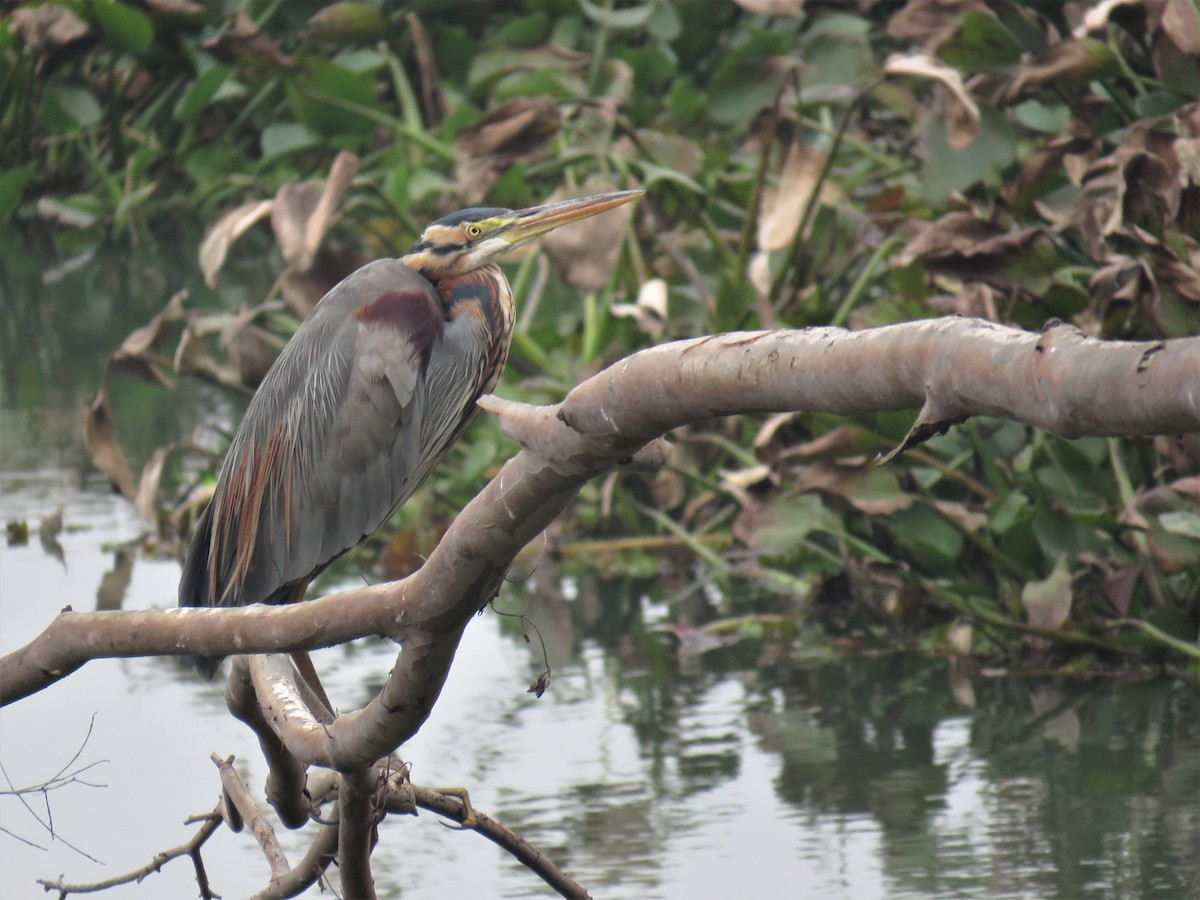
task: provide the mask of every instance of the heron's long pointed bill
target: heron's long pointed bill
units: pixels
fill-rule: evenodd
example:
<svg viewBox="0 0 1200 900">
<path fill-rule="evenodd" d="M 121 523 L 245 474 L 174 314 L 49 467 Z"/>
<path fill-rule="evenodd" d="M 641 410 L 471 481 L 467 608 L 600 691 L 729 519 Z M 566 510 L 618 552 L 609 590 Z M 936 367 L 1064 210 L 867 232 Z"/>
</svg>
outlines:
<svg viewBox="0 0 1200 900">
<path fill-rule="evenodd" d="M 552 203 L 516 211 L 513 223 L 503 230 L 502 235 L 509 243 L 514 244 L 527 240 L 569 223 L 607 211 L 631 201 L 643 195 L 643 190 L 632 190 L 606 193 Z"/>
</svg>

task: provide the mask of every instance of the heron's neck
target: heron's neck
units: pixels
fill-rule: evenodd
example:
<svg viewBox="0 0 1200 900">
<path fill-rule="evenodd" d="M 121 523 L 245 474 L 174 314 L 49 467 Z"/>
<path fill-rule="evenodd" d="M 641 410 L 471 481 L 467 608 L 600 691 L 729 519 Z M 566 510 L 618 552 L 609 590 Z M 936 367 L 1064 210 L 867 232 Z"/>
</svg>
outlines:
<svg viewBox="0 0 1200 900">
<path fill-rule="evenodd" d="M 433 282 L 442 300 L 447 322 L 463 314 L 476 316 L 483 322 L 487 332 L 506 343 L 511 335 L 515 314 L 513 295 L 506 277 L 498 265 L 489 265 L 460 275 L 449 276 Z"/>
</svg>

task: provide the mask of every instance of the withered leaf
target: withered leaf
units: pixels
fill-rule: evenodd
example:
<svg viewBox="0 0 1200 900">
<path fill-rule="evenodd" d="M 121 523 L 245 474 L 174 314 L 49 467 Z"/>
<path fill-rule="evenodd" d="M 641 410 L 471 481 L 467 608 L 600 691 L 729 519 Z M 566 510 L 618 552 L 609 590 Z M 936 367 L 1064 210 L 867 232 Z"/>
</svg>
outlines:
<svg viewBox="0 0 1200 900">
<path fill-rule="evenodd" d="M 768 186 L 763 190 L 758 217 L 758 248 L 767 251 L 782 249 L 790 245 L 804 211 L 816 187 L 824 162 L 824 155 L 816 148 L 797 139 L 788 149 L 778 187 Z M 827 181 L 822 191 L 826 193 L 831 190 Z"/>
<path fill-rule="evenodd" d="M 199 249 L 199 260 L 206 284 L 211 288 L 217 288 L 219 271 L 223 266 L 229 248 L 234 240 L 263 218 L 270 214 L 274 204 L 274 200 L 257 200 L 244 203 L 223 213 L 208 229 Z"/>
<path fill-rule="evenodd" d="M 361 161 L 354 155 L 344 151 L 339 153 L 332 164 L 329 177 L 323 181 L 289 182 L 281 186 L 277 192 L 271 212 L 271 220 L 277 243 L 284 258 L 292 270 L 305 273 L 311 269 L 318 249 L 328 229 L 333 214 L 358 170 Z"/>
<path fill-rule="evenodd" d="M 962 151 L 974 141 L 980 122 L 979 108 L 965 87 L 960 72 L 926 54 L 904 55 L 892 55 L 885 63 L 884 70 L 886 74 L 905 74 L 936 80 L 947 88 L 953 101 L 948 106 L 945 117 L 947 140 L 951 148 Z"/>
<path fill-rule="evenodd" d="M 158 349 L 164 337 L 166 326 L 181 319 L 183 315 L 183 305 L 188 295 L 186 288 L 173 295 L 164 308 L 155 315 L 147 325 L 139 327 L 129 334 L 118 349 L 111 354 L 108 364 L 109 369 L 131 377 L 168 387 L 172 384 L 158 366 L 164 361 L 159 357 Z"/>
<path fill-rule="evenodd" d="M 160 447 L 154 453 L 143 469 L 134 503 L 136 510 L 142 519 L 152 524 L 156 524 L 158 520 L 158 492 L 165 463 L 172 449 L 171 447 Z"/>
<path fill-rule="evenodd" d="M 1005 101 L 1012 104 L 1042 86 L 1061 84 L 1076 84 L 1119 72 L 1119 62 L 1113 51 L 1100 41 L 1088 38 L 1064 41 L 1050 46 L 1040 57 L 1022 66 L 1006 92 Z"/>
<path fill-rule="evenodd" d="M 67 7 L 56 3 L 45 3 L 35 7 L 22 7 L 14 9 L 9 13 L 9 32 L 35 49 L 40 49 L 65 45 L 81 38 L 87 34 L 88 26 Z"/>
<path fill-rule="evenodd" d="M 1059 559 L 1050 575 L 1044 580 L 1027 583 L 1023 588 L 1021 597 L 1026 613 L 1028 625 L 1038 628 L 1052 630 L 1060 628 L 1070 616 L 1073 597 L 1069 567 L 1065 556 Z"/>
<path fill-rule="evenodd" d="M 616 303 L 610 305 L 610 312 L 615 316 L 622 318 L 631 318 L 635 320 L 640 330 L 653 337 L 659 337 L 664 329 L 667 316 L 668 288 L 666 280 L 655 278 L 647 281 L 640 287 L 636 304 Z"/>
<path fill-rule="evenodd" d="M 470 204 L 481 200 L 503 172 L 518 160 L 532 160 L 540 157 L 551 139 L 561 128 L 562 119 L 557 103 L 549 96 L 512 98 L 458 133 L 455 140 L 456 179 L 460 195 Z"/>
<path fill-rule="evenodd" d="M 621 246 L 634 214 L 634 205 L 626 204 L 603 215 L 581 220 L 547 234 L 541 241 L 543 249 L 560 275 L 577 290 L 584 293 L 599 290 L 607 284 L 618 263 Z M 612 186 L 588 184 L 588 194 L 612 190 Z M 550 200 L 563 199 L 557 193 Z"/>
<path fill-rule="evenodd" d="M 126 458 L 116 439 L 108 399 L 105 391 L 100 389 L 92 401 L 83 407 L 83 442 L 93 465 L 107 476 L 115 489 L 132 502 L 136 495 L 132 477 Z"/>
</svg>

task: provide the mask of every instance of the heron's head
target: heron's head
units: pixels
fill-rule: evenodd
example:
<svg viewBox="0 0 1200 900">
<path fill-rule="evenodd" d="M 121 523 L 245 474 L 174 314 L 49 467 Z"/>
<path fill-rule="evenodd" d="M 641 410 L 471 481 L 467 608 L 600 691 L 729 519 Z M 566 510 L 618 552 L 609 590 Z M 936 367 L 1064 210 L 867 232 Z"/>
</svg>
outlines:
<svg viewBox="0 0 1200 900">
<path fill-rule="evenodd" d="M 643 191 L 633 190 L 607 193 L 557 202 L 515 211 L 501 208 L 473 208 L 457 211 L 430 224 L 400 261 L 432 281 L 473 271 L 495 262 L 512 250 L 559 226 L 615 208 L 642 195 Z"/>
</svg>

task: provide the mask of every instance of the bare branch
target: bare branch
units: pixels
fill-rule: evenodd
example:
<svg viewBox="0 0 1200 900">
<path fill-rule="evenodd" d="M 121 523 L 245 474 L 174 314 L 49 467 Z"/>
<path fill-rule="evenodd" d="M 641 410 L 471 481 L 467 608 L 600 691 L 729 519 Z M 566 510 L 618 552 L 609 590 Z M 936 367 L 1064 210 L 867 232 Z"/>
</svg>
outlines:
<svg viewBox="0 0 1200 900">
<path fill-rule="evenodd" d="M 338 860 L 342 886 L 346 896 L 370 900 L 376 896 L 370 865 L 370 855 L 376 835 L 375 828 L 378 821 L 378 810 L 374 798 L 379 783 L 375 766 L 343 773 L 338 800 L 339 824 Z"/>
<path fill-rule="evenodd" d="M 470 827 L 499 846 L 533 871 L 562 896 L 572 898 L 586 898 L 590 896 L 584 888 L 565 874 L 529 842 L 485 814 L 472 810 L 475 822 Z M 461 823 L 467 814 L 467 809 L 461 799 L 434 789 L 411 785 L 418 806 Z"/>
<path fill-rule="evenodd" d="M 95 893 L 125 884 L 140 883 L 148 876 L 160 872 L 165 864 L 178 857 L 189 856 L 194 860 L 202 899 L 209 900 L 215 896 L 210 889 L 200 856 L 200 849 L 215 832 L 222 822 L 219 805 L 214 811 L 201 816 L 193 817 L 188 821 L 202 821 L 201 826 L 189 840 L 177 846 L 156 854 L 150 862 L 135 870 L 98 882 L 75 884 L 64 883 L 61 876 L 56 880 L 39 879 L 37 883 L 43 886 L 46 891 L 57 891 L 61 899 L 73 893 Z"/>
<path fill-rule="evenodd" d="M 234 805 L 242 819 L 250 826 L 251 832 L 258 842 L 270 867 L 273 882 L 285 877 L 290 870 L 286 857 L 270 825 L 259 811 L 244 784 L 232 764 L 234 756 L 223 760 L 213 753 L 211 759 L 220 771 L 225 798 Z"/>
</svg>

